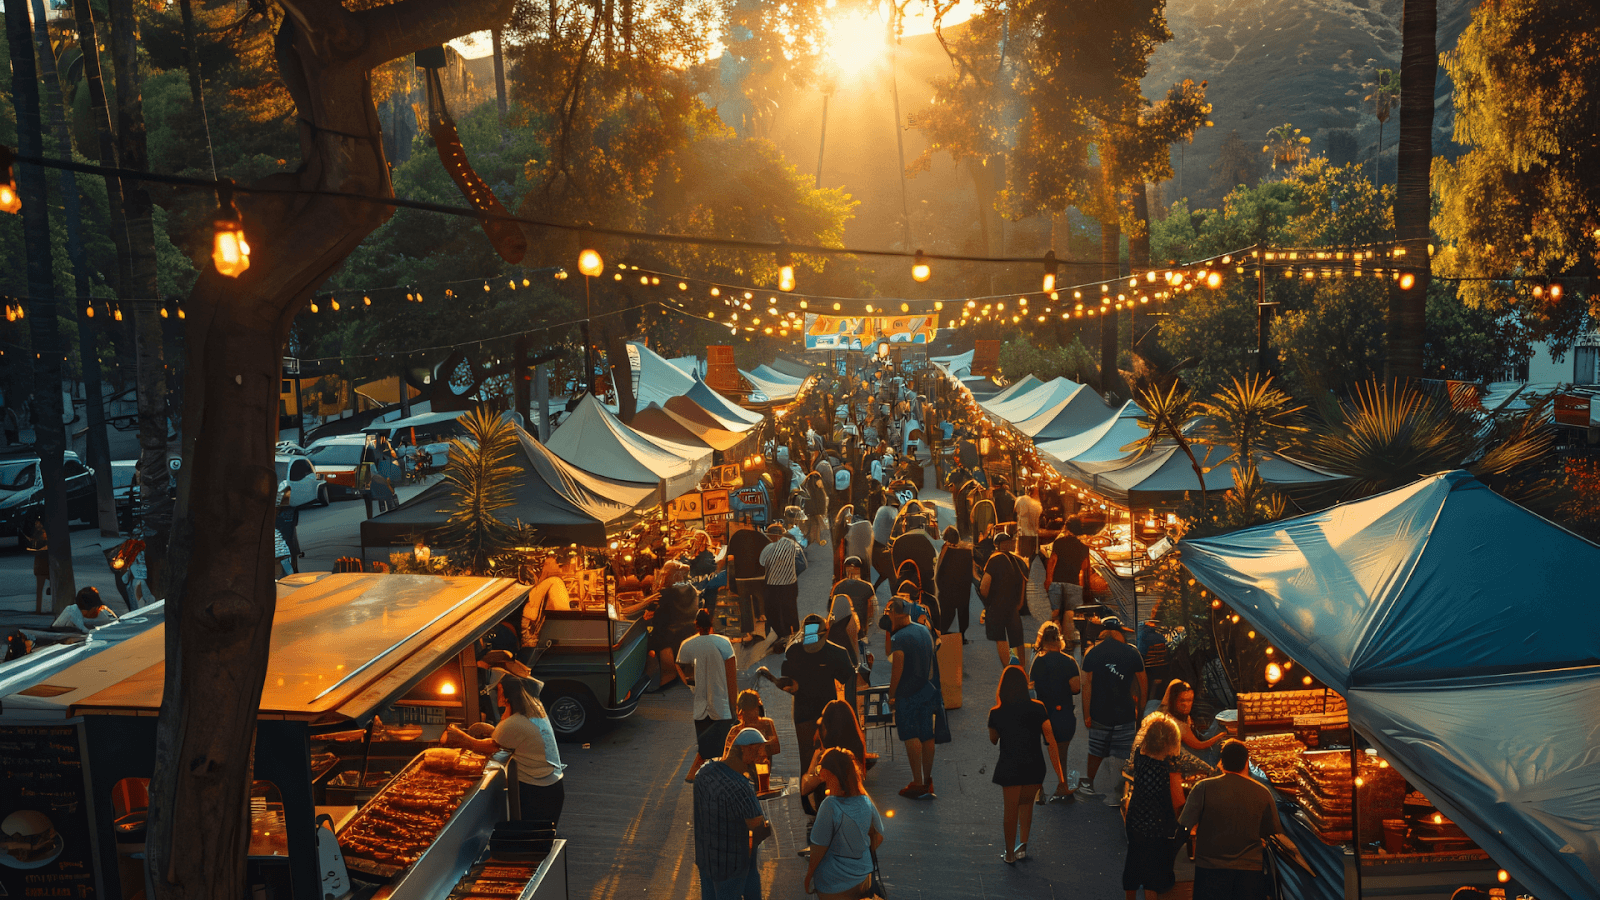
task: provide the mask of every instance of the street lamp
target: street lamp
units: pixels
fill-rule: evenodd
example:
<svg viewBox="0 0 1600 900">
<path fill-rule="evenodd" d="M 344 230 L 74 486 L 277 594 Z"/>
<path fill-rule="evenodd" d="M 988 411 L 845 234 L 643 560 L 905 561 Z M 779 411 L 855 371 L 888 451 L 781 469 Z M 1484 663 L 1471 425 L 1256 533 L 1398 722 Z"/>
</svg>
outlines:
<svg viewBox="0 0 1600 900">
<path fill-rule="evenodd" d="M 595 394 L 595 383 L 593 353 L 590 332 L 591 309 L 590 286 L 592 279 L 603 272 L 604 265 L 602 257 L 596 250 L 585 248 L 580 252 L 578 263 L 579 270 L 585 277 L 585 313 L 582 330 L 582 336 L 584 344 L 585 386 L 591 395 Z"/>
</svg>

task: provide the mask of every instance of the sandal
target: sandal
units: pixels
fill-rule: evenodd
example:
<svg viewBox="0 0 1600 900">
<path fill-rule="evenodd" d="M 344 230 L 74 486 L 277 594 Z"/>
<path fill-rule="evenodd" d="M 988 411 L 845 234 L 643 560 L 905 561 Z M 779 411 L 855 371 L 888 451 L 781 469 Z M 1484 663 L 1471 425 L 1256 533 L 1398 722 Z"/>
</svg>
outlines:
<svg viewBox="0 0 1600 900">
<path fill-rule="evenodd" d="M 1025 840 L 1018 845 L 1014 852 L 1015 859 L 1022 860 L 1027 858 L 1027 848 L 1028 844 Z"/>
<path fill-rule="evenodd" d="M 1002 855 L 1003 861 L 1008 865 L 1015 865 L 1016 861 L 1016 858 L 1013 852 L 1009 851 Z"/>
</svg>

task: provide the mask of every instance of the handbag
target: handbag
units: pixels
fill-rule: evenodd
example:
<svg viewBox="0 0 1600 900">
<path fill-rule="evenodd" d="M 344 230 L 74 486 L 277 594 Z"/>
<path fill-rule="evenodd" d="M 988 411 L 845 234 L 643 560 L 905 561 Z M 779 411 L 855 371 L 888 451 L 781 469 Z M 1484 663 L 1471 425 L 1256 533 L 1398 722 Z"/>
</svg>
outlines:
<svg viewBox="0 0 1600 900">
<path fill-rule="evenodd" d="M 873 862 L 873 866 L 869 888 L 869 896 L 883 900 L 887 900 L 888 894 L 880 870 L 876 849 L 870 849 Z"/>
</svg>

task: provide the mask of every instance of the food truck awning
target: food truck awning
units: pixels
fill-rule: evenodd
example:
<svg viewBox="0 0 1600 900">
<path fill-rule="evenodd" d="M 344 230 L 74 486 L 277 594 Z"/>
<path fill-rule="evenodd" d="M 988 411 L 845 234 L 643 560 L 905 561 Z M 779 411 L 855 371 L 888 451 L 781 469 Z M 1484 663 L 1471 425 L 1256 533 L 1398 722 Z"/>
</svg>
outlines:
<svg viewBox="0 0 1600 900">
<path fill-rule="evenodd" d="M 711 451 L 702 444 L 697 448 L 643 435 L 623 423 L 601 405 L 592 394 L 585 394 L 571 414 L 550 437 L 547 448 L 570 464 L 585 471 L 636 482 L 659 481 L 666 483 L 666 499 L 672 499 L 696 488 L 711 465 Z"/>
<path fill-rule="evenodd" d="M 658 484 L 629 482 L 591 474 L 566 463 L 520 428 L 516 432 L 520 448 L 505 463 L 520 470 L 512 488 L 512 504 L 496 513 L 505 522 L 517 521 L 534 526 L 547 543 L 578 543 L 594 547 L 604 544 L 607 530 L 625 527 L 636 518 L 638 510 L 658 499 Z M 437 483 L 391 511 L 360 522 L 361 546 L 385 546 L 408 543 L 443 526 L 449 518 L 450 488 L 447 482 Z"/>
<path fill-rule="evenodd" d="M 1600 734 L 1594 718 L 1600 707 L 1600 607 L 1595 603 L 1600 547 L 1504 499 L 1461 470 L 1429 477 L 1403 488 L 1319 512 L 1179 544 L 1186 567 L 1285 656 L 1346 697 L 1351 725 L 1496 861 L 1539 896 L 1600 899 Z"/>
<path fill-rule="evenodd" d="M 260 706 L 261 717 L 301 720 L 317 725 L 358 722 L 402 696 L 520 606 L 530 588 L 511 579 L 346 573 L 326 575 L 304 587 L 280 594 L 272 626 L 268 664 Z M 25 707 L 37 713 L 156 715 L 162 701 L 165 672 L 165 623 L 51 676 L 44 683 L 52 696 L 8 696 L 4 700 L 8 712 Z"/>
</svg>

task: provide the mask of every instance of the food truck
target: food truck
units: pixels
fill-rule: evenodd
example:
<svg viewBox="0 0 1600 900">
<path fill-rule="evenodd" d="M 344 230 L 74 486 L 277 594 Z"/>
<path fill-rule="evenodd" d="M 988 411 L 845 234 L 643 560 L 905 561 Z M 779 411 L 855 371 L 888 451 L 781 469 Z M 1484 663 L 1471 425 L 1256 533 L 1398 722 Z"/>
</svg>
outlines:
<svg viewBox="0 0 1600 900">
<path fill-rule="evenodd" d="M 448 725 L 480 721 L 480 676 L 475 643 L 502 621 L 518 622 L 532 588 L 511 579 L 350 573 L 305 575 L 281 583 L 255 738 L 248 873 L 251 897 L 305 900 L 379 895 L 397 900 L 476 896 L 546 900 L 566 897 L 565 845 L 549 826 L 517 821 L 514 763 L 503 753 L 489 758 L 436 743 Z M 135 900 L 144 896 L 145 819 L 165 670 L 165 623 L 159 621 L 91 655 L 72 656 L 66 665 L 36 665 L 23 680 L 1 678 L 0 717 L 0 821 L 19 831 L 0 851 L 0 895 Z"/>
</svg>

